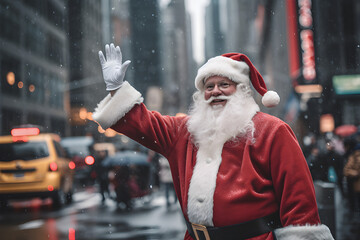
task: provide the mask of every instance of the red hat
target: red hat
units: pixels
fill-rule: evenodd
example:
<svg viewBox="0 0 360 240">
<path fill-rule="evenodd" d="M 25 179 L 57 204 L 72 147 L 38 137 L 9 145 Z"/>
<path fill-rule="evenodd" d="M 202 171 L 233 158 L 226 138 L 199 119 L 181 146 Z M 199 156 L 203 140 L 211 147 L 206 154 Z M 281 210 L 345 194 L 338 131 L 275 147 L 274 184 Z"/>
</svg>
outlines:
<svg viewBox="0 0 360 240">
<path fill-rule="evenodd" d="M 280 98 L 276 92 L 272 91 L 268 91 L 264 81 L 261 75 L 258 71 L 253 65 L 247 56 L 243 54 L 239 53 L 229 53 L 209 59 L 200 69 L 199 67 L 198 73 L 195 79 L 195 85 L 198 90 L 202 90 L 207 79 L 208 78 L 216 75 L 226 77 L 236 83 L 242 83 L 249 84 L 250 80 L 253 86 L 258 93 L 263 96 L 262 101 L 263 105 L 267 107 L 272 107 L 276 106 L 280 102 Z"/>
</svg>

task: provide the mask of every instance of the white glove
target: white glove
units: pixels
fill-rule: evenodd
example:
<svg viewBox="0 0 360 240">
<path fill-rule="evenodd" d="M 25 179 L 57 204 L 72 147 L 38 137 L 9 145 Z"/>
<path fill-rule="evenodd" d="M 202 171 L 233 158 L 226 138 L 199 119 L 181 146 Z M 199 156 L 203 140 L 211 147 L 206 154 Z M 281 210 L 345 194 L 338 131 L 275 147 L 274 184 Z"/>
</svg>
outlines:
<svg viewBox="0 0 360 240">
<path fill-rule="evenodd" d="M 99 51 L 99 57 L 102 68 L 103 76 L 107 91 L 111 91 L 120 88 L 124 80 L 126 70 L 131 62 L 132 61 L 128 60 L 122 64 L 122 54 L 119 46 L 115 47 L 113 43 L 111 43 L 110 46 L 107 43 L 105 46 L 106 60 L 102 51 Z"/>
</svg>

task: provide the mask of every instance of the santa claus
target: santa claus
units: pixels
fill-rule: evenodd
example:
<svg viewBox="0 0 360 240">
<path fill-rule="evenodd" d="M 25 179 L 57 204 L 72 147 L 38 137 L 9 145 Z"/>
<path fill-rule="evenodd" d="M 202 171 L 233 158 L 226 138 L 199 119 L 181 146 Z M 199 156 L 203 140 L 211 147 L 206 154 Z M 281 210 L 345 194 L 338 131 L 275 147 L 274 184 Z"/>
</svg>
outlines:
<svg viewBox="0 0 360 240">
<path fill-rule="evenodd" d="M 232 53 L 212 58 L 199 69 L 195 81 L 196 91 L 193 97 L 194 102 L 188 116 L 164 116 L 157 112 L 149 111 L 143 103 L 142 95 L 128 83 L 123 81 L 130 60 L 123 63 L 120 48 L 110 44 L 105 46 L 106 58 L 100 50 L 99 55 L 105 83 L 110 94 L 103 99 L 95 110 L 93 117 L 104 129 L 111 128 L 124 134 L 148 148 L 165 156 L 169 161 L 175 188 L 187 225 L 187 231 L 184 239 L 222 239 L 264 239 L 268 240 L 277 239 L 333 239 L 329 229 L 320 223 L 312 180 L 304 157 L 294 134 L 288 125 L 279 119 L 261 112 L 252 95 L 251 84 L 259 94 L 263 95 L 262 102 L 267 107 L 276 106 L 280 100 L 278 95 L 272 91 L 268 91 L 260 74 L 245 54 Z"/>
</svg>

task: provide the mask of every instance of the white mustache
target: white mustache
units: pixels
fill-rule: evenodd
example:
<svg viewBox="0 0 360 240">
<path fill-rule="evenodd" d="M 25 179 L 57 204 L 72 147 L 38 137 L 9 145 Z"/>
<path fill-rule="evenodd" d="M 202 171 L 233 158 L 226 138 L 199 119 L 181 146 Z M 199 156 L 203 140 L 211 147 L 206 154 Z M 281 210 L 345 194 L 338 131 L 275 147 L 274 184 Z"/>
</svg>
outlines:
<svg viewBox="0 0 360 240">
<path fill-rule="evenodd" d="M 209 104 L 210 103 L 215 100 L 228 100 L 232 97 L 230 96 L 225 96 L 221 95 L 223 96 L 218 96 L 216 97 L 212 96 L 207 100 L 204 101 Z"/>
</svg>

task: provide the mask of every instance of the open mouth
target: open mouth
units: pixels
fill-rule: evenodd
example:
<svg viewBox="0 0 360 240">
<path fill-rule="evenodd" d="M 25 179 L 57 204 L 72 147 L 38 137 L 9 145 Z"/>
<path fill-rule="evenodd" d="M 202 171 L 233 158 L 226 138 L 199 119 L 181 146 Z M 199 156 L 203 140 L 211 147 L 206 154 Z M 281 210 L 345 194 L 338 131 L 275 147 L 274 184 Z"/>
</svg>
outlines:
<svg viewBox="0 0 360 240">
<path fill-rule="evenodd" d="M 222 104 L 226 104 L 224 103 L 228 100 L 222 99 L 215 99 L 210 103 L 213 105 Z"/>
</svg>

